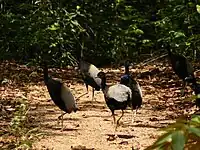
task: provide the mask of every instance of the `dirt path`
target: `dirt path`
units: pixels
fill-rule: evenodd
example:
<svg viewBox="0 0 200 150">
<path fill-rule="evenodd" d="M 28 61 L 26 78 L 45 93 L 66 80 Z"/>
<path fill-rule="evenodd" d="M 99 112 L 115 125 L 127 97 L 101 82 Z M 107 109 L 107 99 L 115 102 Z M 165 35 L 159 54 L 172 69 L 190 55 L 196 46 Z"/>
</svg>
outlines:
<svg viewBox="0 0 200 150">
<path fill-rule="evenodd" d="M 114 133 L 114 128 L 113 121 L 110 110 L 106 106 L 102 92 L 95 92 L 95 99 L 93 104 L 91 100 L 91 88 L 89 94 L 82 97 L 77 101 L 80 111 L 70 114 L 66 114 L 64 117 L 64 131 L 60 131 L 62 125 L 57 125 L 57 117 L 62 113 L 53 103 L 50 98 L 46 88 L 40 77 L 36 79 L 41 81 L 34 84 L 29 84 L 26 90 L 28 91 L 27 96 L 31 108 L 29 113 L 39 117 L 37 125 L 45 135 L 42 139 L 34 143 L 34 149 L 42 149 L 65 150 L 75 149 L 77 146 L 77 150 L 89 149 L 102 150 L 120 150 L 143 149 L 153 143 L 161 132 L 159 129 L 168 125 L 169 124 L 174 122 L 177 117 L 191 110 L 191 103 L 183 103 L 181 99 L 178 95 L 180 94 L 180 82 L 177 83 L 176 77 L 171 71 L 169 67 L 155 66 L 148 66 L 140 69 L 140 77 L 137 78 L 142 87 L 144 103 L 138 113 L 134 123 L 131 122 L 132 113 L 130 109 L 126 110 L 124 116 L 121 121 L 121 124 L 116 133 L 119 136 L 115 139 L 111 139 Z M 62 70 L 61 73 L 56 71 L 59 75 L 55 77 L 60 77 L 70 88 L 75 96 L 77 97 L 85 92 L 86 90 L 85 86 L 81 83 L 81 80 L 77 80 L 76 73 L 71 70 Z M 119 70 L 106 69 L 108 73 L 109 81 L 115 83 L 119 80 L 121 75 Z M 117 117 L 122 113 L 120 111 L 116 111 Z M 187 96 L 191 95 L 190 91 Z M 51 75 L 54 77 L 55 74 Z"/>
</svg>

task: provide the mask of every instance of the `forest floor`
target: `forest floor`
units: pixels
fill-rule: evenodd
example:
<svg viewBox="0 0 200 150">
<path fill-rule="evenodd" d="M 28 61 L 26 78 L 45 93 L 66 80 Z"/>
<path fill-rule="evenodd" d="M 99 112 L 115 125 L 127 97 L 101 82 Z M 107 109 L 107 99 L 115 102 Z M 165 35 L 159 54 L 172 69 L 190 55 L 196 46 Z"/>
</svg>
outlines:
<svg viewBox="0 0 200 150">
<path fill-rule="evenodd" d="M 93 102 L 91 99 L 92 92 L 90 87 L 89 93 L 77 100 L 77 104 L 81 110 L 74 113 L 64 115 L 64 128 L 61 132 L 61 125 L 57 123 L 57 117 L 62 113 L 51 100 L 43 81 L 42 71 L 34 67 L 28 68 L 25 66 L 9 62 L 2 62 L 0 70 L 1 73 L 0 78 L 3 84 L 0 84 L 0 103 L 1 109 L 0 128 L 0 149 L 12 149 L 13 143 L 18 141 L 17 146 L 22 145 L 25 140 L 23 138 L 34 139 L 32 149 L 55 150 L 119 150 L 143 149 L 152 144 L 161 133 L 160 129 L 174 122 L 181 116 L 191 114 L 195 108 L 190 101 L 183 100 L 191 97 L 192 93 L 190 87 L 187 87 L 187 92 L 184 97 L 180 97 L 180 90 L 182 82 L 177 77 L 171 69 L 171 67 L 158 63 L 135 68 L 130 70 L 137 79 L 142 88 L 143 96 L 143 103 L 142 107 L 138 112 L 134 122 L 131 122 L 132 112 L 129 108 L 126 110 L 124 115 L 116 132 L 117 138 L 113 139 L 114 130 L 113 119 L 110 112 L 105 103 L 103 95 L 101 91 L 96 91 Z M 70 68 L 60 69 L 49 69 L 49 73 L 52 77 L 61 78 L 71 90 L 75 97 L 77 97 L 86 92 L 86 88 L 77 72 Z M 22 126 L 9 128 L 10 122 L 14 122 L 12 118 L 16 110 L 16 106 L 21 99 L 27 100 L 28 108 L 27 112 L 28 118 L 23 125 L 30 130 L 24 130 L 25 133 L 21 133 Z M 108 78 L 108 83 L 113 84 L 119 82 L 120 78 L 124 71 L 120 69 L 105 68 L 100 70 L 106 71 Z M 32 131 L 36 128 L 38 137 L 35 139 L 29 135 Z M 21 143 L 18 139 L 20 135 L 24 135 Z M 121 115 L 121 111 L 116 111 L 117 117 Z"/>
</svg>

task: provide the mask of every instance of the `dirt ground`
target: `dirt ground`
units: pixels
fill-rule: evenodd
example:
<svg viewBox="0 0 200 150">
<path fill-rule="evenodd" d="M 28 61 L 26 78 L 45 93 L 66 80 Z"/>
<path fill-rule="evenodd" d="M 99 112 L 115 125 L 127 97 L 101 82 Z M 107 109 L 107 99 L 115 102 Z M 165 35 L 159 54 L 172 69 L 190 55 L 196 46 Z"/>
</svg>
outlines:
<svg viewBox="0 0 200 150">
<path fill-rule="evenodd" d="M 57 119 L 61 112 L 50 99 L 48 92 L 43 82 L 42 74 L 24 66 L 10 64 L 8 65 L 3 64 L 5 69 L 3 75 L 1 75 L 2 78 L 9 77 L 8 84 L 4 86 L 1 86 L 0 97 L 3 100 L 12 100 L 24 94 L 27 98 L 30 106 L 29 115 L 37 118 L 35 124 L 45 136 L 35 141 L 33 149 L 42 150 L 50 149 L 55 150 L 122 150 L 144 149 L 148 146 L 152 144 L 161 133 L 160 129 L 174 122 L 180 116 L 184 114 L 190 114 L 194 108 L 190 101 L 182 101 L 187 97 L 189 97 L 193 94 L 188 86 L 186 96 L 180 97 L 181 80 L 180 82 L 175 74 L 172 72 L 171 67 L 159 63 L 155 65 L 149 65 L 130 70 L 137 79 L 142 88 L 143 96 L 143 103 L 142 107 L 138 112 L 134 122 L 131 122 L 132 116 L 132 111 L 128 108 L 125 112 L 124 117 L 120 120 L 120 125 L 116 132 L 117 138 L 112 138 L 114 134 L 114 126 L 110 111 L 106 106 L 103 95 L 101 91 L 96 91 L 95 94 L 94 101 L 91 100 L 92 90 L 91 92 L 91 87 L 89 93 L 77 100 L 77 104 L 80 110 L 75 113 L 67 114 L 64 117 L 64 130 L 61 132 L 61 124 L 57 124 Z M 75 98 L 86 92 L 86 89 L 79 75 L 73 69 L 67 68 L 65 69 L 53 69 L 49 70 L 49 74 L 53 77 L 61 78 L 71 90 L 75 97 Z M 105 68 L 100 70 L 107 72 L 108 82 L 110 84 L 118 83 L 124 70 Z M 119 117 L 122 111 L 116 111 L 117 117 Z M 7 124 L 1 120 L 1 125 Z"/>
</svg>

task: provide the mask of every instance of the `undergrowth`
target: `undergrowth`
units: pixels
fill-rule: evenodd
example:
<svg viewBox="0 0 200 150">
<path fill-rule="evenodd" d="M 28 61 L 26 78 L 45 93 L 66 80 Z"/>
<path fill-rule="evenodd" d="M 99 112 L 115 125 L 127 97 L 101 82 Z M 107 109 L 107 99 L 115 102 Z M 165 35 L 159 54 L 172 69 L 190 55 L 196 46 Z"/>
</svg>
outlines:
<svg viewBox="0 0 200 150">
<path fill-rule="evenodd" d="M 11 119 L 10 123 L 8 124 L 7 128 L 5 128 L 3 133 L 1 133 L 1 139 L 2 137 L 3 141 L 1 141 L 1 149 L 9 149 L 22 150 L 27 149 L 25 150 L 32 149 L 33 142 L 41 135 L 38 128 L 31 125 L 31 124 L 33 121 L 33 116 L 32 118 L 29 114 L 29 111 L 30 109 L 26 98 L 24 96 L 23 98 L 17 99 L 17 104 L 15 105 L 14 112 Z"/>
</svg>

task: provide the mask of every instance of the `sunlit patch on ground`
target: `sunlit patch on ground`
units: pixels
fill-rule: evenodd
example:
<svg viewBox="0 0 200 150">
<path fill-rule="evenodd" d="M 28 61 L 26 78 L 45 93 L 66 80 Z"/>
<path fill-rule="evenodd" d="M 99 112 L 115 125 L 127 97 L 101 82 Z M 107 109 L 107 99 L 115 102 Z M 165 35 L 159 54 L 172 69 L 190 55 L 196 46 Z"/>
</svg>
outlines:
<svg viewBox="0 0 200 150">
<path fill-rule="evenodd" d="M 114 126 L 110 111 L 105 104 L 103 95 L 101 91 L 96 91 L 94 101 L 91 101 L 92 97 L 91 87 L 89 93 L 77 100 L 77 103 L 80 109 L 77 113 L 67 114 L 64 117 L 64 128 L 62 132 L 60 131 L 61 125 L 57 123 L 57 117 L 62 113 L 51 100 L 42 80 L 43 75 L 37 71 L 37 68 L 29 68 L 13 63 L 10 64 L 4 63 L 0 64 L 5 67 L 0 69 L 0 78 L 3 83 L 0 87 L 1 111 L 1 117 L 0 121 L 1 129 L 1 135 L 6 134 L 7 127 L 9 124 L 18 99 L 27 99 L 29 108 L 28 115 L 33 118 L 28 121 L 33 126 L 39 128 L 41 133 L 45 134 L 34 143 L 34 149 L 53 149 L 57 150 L 66 149 L 93 149 L 109 149 L 109 150 L 138 148 L 143 149 L 153 143 L 161 132 L 157 130 L 175 121 L 180 116 L 184 114 L 190 114 L 194 108 L 191 101 L 182 101 L 186 97 L 190 97 L 191 93 L 189 86 L 185 97 L 180 97 L 181 80 L 180 82 L 176 75 L 172 72 L 170 67 L 161 64 L 144 66 L 137 69 L 132 69 L 131 72 L 137 79 L 142 88 L 143 96 L 143 104 L 141 109 L 139 110 L 134 123 L 131 122 L 132 113 L 130 109 L 127 109 L 119 127 L 116 133 L 117 137 L 114 137 Z M 51 69 L 49 73 L 54 77 L 62 79 L 71 90 L 76 98 L 87 91 L 79 75 L 72 69 Z M 117 83 L 124 72 L 117 69 L 106 68 L 102 68 L 107 74 L 109 83 Z M 0 139 L 1 146 L 3 146 L 10 141 L 2 136 Z M 120 111 L 116 111 L 119 117 Z"/>
</svg>

